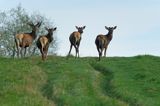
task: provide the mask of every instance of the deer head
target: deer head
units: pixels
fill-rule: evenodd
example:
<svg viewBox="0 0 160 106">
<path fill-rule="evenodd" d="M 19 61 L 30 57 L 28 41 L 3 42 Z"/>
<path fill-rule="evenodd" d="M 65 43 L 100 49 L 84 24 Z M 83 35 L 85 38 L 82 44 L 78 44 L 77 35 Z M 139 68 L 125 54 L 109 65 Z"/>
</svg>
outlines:
<svg viewBox="0 0 160 106">
<path fill-rule="evenodd" d="M 41 25 L 42 24 L 42 20 L 41 22 L 36 22 L 38 23 L 34 25 L 33 22 L 26 23 L 32 28 L 32 31 L 36 32 Z"/>
<path fill-rule="evenodd" d="M 83 33 L 83 29 L 84 30 L 86 26 L 81 27 L 75 26 L 79 33 Z"/>
<path fill-rule="evenodd" d="M 54 32 L 57 28 L 58 27 L 53 28 L 49 28 L 45 27 L 45 29 L 49 32 L 47 33 L 52 35 L 53 34 L 53 30 Z"/>
<path fill-rule="evenodd" d="M 113 32 L 113 29 L 114 31 L 117 27 L 118 26 L 113 27 L 109 27 L 105 26 L 105 30 L 106 28 L 109 32 Z"/>
</svg>

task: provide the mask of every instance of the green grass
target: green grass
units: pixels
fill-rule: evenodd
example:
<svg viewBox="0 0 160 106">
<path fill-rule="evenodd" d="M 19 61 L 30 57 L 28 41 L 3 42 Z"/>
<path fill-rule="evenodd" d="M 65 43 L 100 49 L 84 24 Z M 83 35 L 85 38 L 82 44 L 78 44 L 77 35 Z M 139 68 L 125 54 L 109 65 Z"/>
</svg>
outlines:
<svg viewBox="0 0 160 106">
<path fill-rule="evenodd" d="M 113 57 L 103 58 L 101 62 L 97 61 L 97 58 L 92 57 L 88 57 L 76 59 L 73 56 L 67 59 L 64 57 L 48 57 L 47 61 L 43 62 L 40 57 L 33 57 L 22 59 L 18 59 L 0 58 L 0 106 L 160 106 L 160 57 L 145 55 L 146 56 L 124 57 Z"/>
</svg>

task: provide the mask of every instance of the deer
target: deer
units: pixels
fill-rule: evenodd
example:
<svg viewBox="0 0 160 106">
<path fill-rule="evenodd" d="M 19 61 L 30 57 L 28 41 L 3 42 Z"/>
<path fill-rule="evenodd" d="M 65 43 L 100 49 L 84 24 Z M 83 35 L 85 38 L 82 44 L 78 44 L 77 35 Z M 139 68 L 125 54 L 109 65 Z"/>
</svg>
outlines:
<svg viewBox="0 0 160 106">
<path fill-rule="evenodd" d="M 45 28 L 48 32 L 48 34 L 40 36 L 38 39 L 36 44 L 40 51 L 42 56 L 42 60 L 44 61 L 47 57 L 48 49 L 50 44 L 53 40 L 53 36 L 51 35 L 53 35 L 53 31 L 56 31 L 57 27 L 53 28 L 50 28 L 50 29 L 46 27 Z"/>
<path fill-rule="evenodd" d="M 78 55 L 79 58 L 79 48 L 82 36 L 83 30 L 84 30 L 86 26 L 81 27 L 75 26 L 78 31 L 74 31 L 74 32 L 70 34 L 69 38 L 70 44 L 70 49 L 68 55 L 69 56 L 71 52 L 73 46 L 74 46 L 76 53 L 76 59 Z"/>
<path fill-rule="evenodd" d="M 97 35 L 96 40 L 95 38 L 95 42 L 97 49 L 97 50 L 99 54 L 99 62 L 100 60 L 101 56 L 102 58 L 103 49 L 104 51 L 104 57 L 106 57 L 106 53 L 108 46 L 111 41 L 113 37 L 113 32 L 117 27 L 118 26 L 110 27 L 105 26 L 105 29 L 109 31 L 108 32 L 106 35 L 101 34 Z"/>
<path fill-rule="evenodd" d="M 32 31 L 29 33 L 24 33 L 16 34 L 15 37 L 15 42 L 17 50 L 17 56 L 19 59 L 19 54 L 21 54 L 21 57 L 25 57 L 26 53 L 27 46 L 28 47 L 30 47 L 31 46 L 33 41 L 35 40 L 37 36 L 36 32 L 39 28 L 40 27 L 42 22 L 36 22 L 38 23 L 34 25 L 31 21 L 30 23 L 26 23 L 32 28 Z M 22 53 L 23 49 L 25 49 L 24 54 Z M 20 49 L 21 47 L 21 51 Z"/>
</svg>

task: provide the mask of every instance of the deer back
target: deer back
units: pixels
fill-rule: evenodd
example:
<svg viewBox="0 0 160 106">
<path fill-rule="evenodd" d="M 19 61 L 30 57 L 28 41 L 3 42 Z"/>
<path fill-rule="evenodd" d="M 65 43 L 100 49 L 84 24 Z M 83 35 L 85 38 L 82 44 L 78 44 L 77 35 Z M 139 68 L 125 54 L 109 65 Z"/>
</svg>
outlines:
<svg viewBox="0 0 160 106">
<path fill-rule="evenodd" d="M 52 28 L 50 28 L 50 29 L 46 27 L 45 28 L 48 32 L 48 34 L 46 35 L 40 36 L 37 42 L 38 49 L 39 48 L 43 47 L 41 48 L 45 47 L 45 46 L 50 44 L 53 40 L 53 30 L 54 32 L 57 28 L 58 27 Z"/>
<path fill-rule="evenodd" d="M 110 43 L 109 42 L 107 38 L 106 35 L 103 35 L 101 34 L 97 36 L 96 41 L 100 42 L 103 46 L 104 47 L 108 47 L 106 46 Z"/>
<path fill-rule="evenodd" d="M 33 41 L 33 37 L 29 34 L 21 33 L 23 34 L 17 34 L 15 40 L 16 38 L 16 40 L 18 44 L 18 46 L 23 47 L 21 46 L 26 47 L 27 47 L 31 45 Z"/>
<path fill-rule="evenodd" d="M 25 47 L 29 47 L 32 43 L 34 39 L 30 34 L 23 34 L 22 42 L 22 46 Z"/>
<path fill-rule="evenodd" d="M 77 42 L 81 40 L 81 34 L 77 31 L 73 32 L 70 36 L 70 41 L 73 42 Z"/>
<path fill-rule="evenodd" d="M 22 43 L 22 41 L 24 34 L 16 34 L 15 39 L 20 43 Z"/>
<path fill-rule="evenodd" d="M 38 42 L 41 44 L 37 47 L 41 48 L 40 47 L 44 48 L 48 43 L 49 45 L 48 38 L 45 36 L 41 36 L 38 40 Z"/>
</svg>

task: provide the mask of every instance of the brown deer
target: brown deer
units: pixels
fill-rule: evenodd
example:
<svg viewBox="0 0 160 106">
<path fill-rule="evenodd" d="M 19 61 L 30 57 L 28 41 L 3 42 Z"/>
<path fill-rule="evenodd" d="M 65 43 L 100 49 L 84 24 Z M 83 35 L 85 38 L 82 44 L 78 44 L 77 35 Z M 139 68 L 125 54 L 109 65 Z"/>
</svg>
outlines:
<svg viewBox="0 0 160 106">
<path fill-rule="evenodd" d="M 106 58 L 106 52 L 109 44 L 113 37 L 113 29 L 114 31 L 117 27 L 118 26 L 113 27 L 109 27 L 105 26 L 105 27 L 108 31 L 108 34 L 104 35 L 103 34 L 99 34 L 96 38 L 95 42 L 99 55 L 99 62 L 102 55 L 103 49 L 104 51 L 104 55 Z"/>
<path fill-rule="evenodd" d="M 36 32 L 41 25 L 42 22 L 38 22 L 38 23 L 34 25 L 32 22 L 27 24 L 30 25 L 32 29 L 33 30 L 29 33 L 25 33 L 17 34 L 15 36 L 15 42 L 17 50 L 17 57 L 19 57 L 19 53 L 21 53 L 21 57 L 24 57 L 26 53 L 26 48 L 30 46 L 31 46 L 32 42 L 36 39 L 37 35 Z M 23 49 L 25 49 L 24 54 L 22 53 Z M 18 50 L 21 48 L 21 51 Z"/>
<path fill-rule="evenodd" d="M 78 31 L 74 31 L 73 34 L 72 32 L 69 38 L 70 43 L 71 45 L 70 44 L 70 49 L 68 55 L 69 56 L 71 52 L 72 48 L 73 45 L 76 51 L 76 58 L 78 54 L 78 58 L 79 56 L 79 49 L 81 38 L 81 34 L 82 36 L 83 31 L 85 28 L 85 26 L 81 27 L 79 27 L 75 26 Z"/>
<path fill-rule="evenodd" d="M 48 34 L 46 35 L 40 36 L 37 41 L 37 47 L 38 47 L 40 51 L 42 56 L 42 60 L 44 61 L 46 59 L 48 51 L 49 45 L 53 40 L 53 35 L 52 37 L 53 33 L 53 30 L 54 32 L 57 28 L 55 26 L 54 30 L 53 28 L 47 29 L 49 28 L 45 28 L 48 32 Z"/>
</svg>

